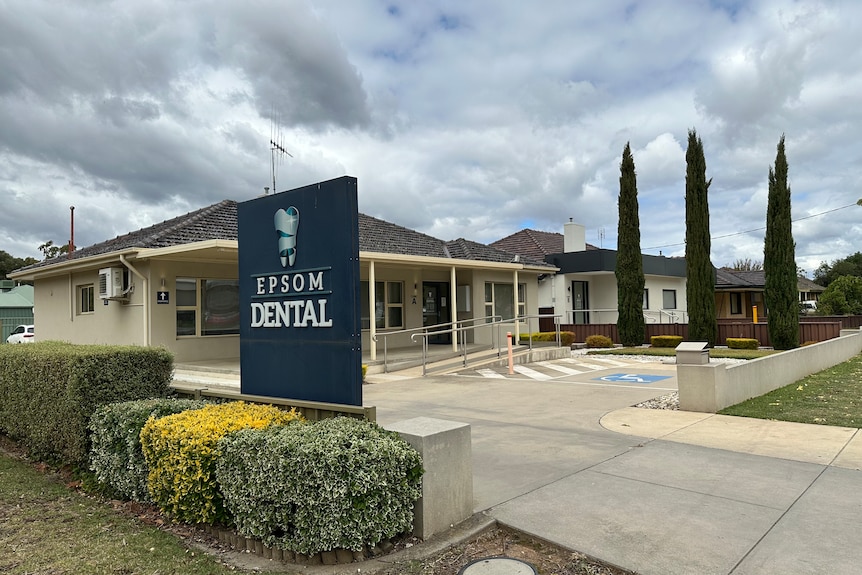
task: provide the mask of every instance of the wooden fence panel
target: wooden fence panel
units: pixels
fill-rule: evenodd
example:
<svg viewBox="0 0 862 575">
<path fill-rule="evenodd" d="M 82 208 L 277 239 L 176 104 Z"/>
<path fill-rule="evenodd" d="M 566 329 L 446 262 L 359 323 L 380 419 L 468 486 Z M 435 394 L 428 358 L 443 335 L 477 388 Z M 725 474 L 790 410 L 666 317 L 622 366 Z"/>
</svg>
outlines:
<svg viewBox="0 0 862 575">
<path fill-rule="evenodd" d="M 772 345 L 769 337 L 768 324 L 764 322 L 757 323 L 721 320 L 718 323 L 718 333 L 716 345 L 725 346 L 727 338 L 742 338 L 757 339 L 761 347 L 768 347 Z M 817 321 L 808 320 L 800 322 L 800 343 L 825 341 L 840 336 L 840 329 L 848 329 L 839 321 Z M 584 342 L 589 335 L 603 335 L 609 337 L 616 344 L 620 344 L 616 324 L 560 324 L 561 331 L 570 331 L 575 334 L 574 342 Z M 646 324 L 644 344 L 649 344 L 652 336 L 671 335 L 681 335 L 685 341 L 688 337 L 688 324 L 678 324 Z M 862 316 L 846 316 L 850 317 L 862 317 Z"/>
</svg>

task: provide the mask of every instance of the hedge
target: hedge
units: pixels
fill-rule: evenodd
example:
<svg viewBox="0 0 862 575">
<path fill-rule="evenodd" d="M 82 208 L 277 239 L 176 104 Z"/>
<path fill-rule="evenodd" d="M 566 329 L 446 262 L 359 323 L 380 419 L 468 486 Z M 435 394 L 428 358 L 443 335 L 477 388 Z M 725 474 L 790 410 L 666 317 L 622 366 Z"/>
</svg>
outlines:
<svg viewBox="0 0 862 575">
<path fill-rule="evenodd" d="M 139 501 L 148 501 L 147 480 L 149 469 L 143 454 L 140 439 L 140 433 L 143 427 L 150 418 L 159 418 L 193 409 L 201 409 L 207 405 L 206 401 L 181 399 L 149 399 L 109 404 L 98 408 L 91 417 L 89 426 L 92 444 L 90 456 L 90 467 L 99 482 L 110 487 L 116 494 L 124 498 Z"/>
<path fill-rule="evenodd" d="M 759 345 L 759 340 L 752 338 L 726 338 L 726 345 L 731 349 L 745 349 L 754 350 L 758 349 Z"/>
<path fill-rule="evenodd" d="M 261 539 L 265 545 L 308 555 L 338 549 L 358 550 L 412 529 L 414 503 L 421 494 L 421 456 L 399 436 L 373 423 L 352 418 L 339 417 L 312 423 L 237 432 L 219 442 L 221 454 L 216 464 L 216 476 L 239 533 L 247 537 Z"/>
<path fill-rule="evenodd" d="M 586 338 L 585 343 L 586 348 L 610 348 L 614 347 L 613 340 L 609 337 L 602 335 L 591 335 Z"/>
<path fill-rule="evenodd" d="M 683 336 L 671 335 L 662 335 L 660 336 L 652 336 L 650 339 L 652 347 L 661 348 L 676 348 L 683 340 Z"/>
<path fill-rule="evenodd" d="M 519 334 L 519 342 L 528 342 L 532 339 L 533 342 L 556 342 L 556 331 L 552 332 L 539 332 L 528 334 Z M 574 341 L 575 335 L 573 332 L 567 331 L 560 331 L 560 343 L 562 347 L 570 347 Z"/>
<path fill-rule="evenodd" d="M 140 436 L 143 453 L 148 467 L 148 494 L 164 513 L 179 521 L 191 523 L 229 524 L 230 516 L 223 504 L 222 495 L 215 477 L 215 465 L 220 455 L 219 440 L 230 433 L 244 429 L 264 428 L 273 425 L 283 425 L 303 417 L 293 409 L 285 412 L 273 406 L 250 404 L 239 401 L 220 404 L 211 404 L 197 410 L 186 411 L 158 419 L 150 418 L 143 427 Z"/>
<path fill-rule="evenodd" d="M 60 342 L 38 342 L 31 345 L 0 345 L 0 431 L 21 443 L 33 458 L 86 468 L 89 451 L 88 423 L 97 406 L 113 402 L 167 396 L 173 369 L 173 356 L 165 349 L 129 346 L 74 345 Z"/>
</svg>

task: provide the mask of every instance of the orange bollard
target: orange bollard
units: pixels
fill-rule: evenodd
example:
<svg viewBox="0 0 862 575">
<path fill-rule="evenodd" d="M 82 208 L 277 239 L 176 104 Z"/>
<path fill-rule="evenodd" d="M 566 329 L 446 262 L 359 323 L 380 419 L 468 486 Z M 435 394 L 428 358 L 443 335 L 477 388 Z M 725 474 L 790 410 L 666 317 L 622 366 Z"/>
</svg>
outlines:
<svg viewBox="0 0 862 575">
<path fill-rule="evenodd" d="M 508 360 L 508 375 L 514 375 L 513 358 L 513 350 L 512 333 L 507 331 Z"/>
<path fill-rule="evenodd" d="M 753 317 L 753 323 L 756 324 L 758 323 L 758 309 L 757 305 L 752 307 Z"/>
</svg>

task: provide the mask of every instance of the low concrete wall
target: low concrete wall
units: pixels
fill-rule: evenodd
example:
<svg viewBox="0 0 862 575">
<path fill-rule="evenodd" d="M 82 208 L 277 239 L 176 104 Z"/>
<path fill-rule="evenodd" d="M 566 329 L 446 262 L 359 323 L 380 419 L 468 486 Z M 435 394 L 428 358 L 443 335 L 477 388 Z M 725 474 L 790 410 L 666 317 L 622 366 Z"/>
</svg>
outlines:
<svg viewBox="0 0 862 575">
<path fill-rule="evenodd" d="M 425 473 L 422 479 L 422 494 L 414 509 L 413 534 L 424 540 L 470 517 L 473 512 L 473 485 L 471 431 L 469 424 L 424 417 L 419 417 L 392 424 L 386 428 L 396 432 L 421 454 Z"/>
<path fill-rule="evenodd" d="M 677 365 L 677 377 L 681 410 L 712 413 L 754 397 L 762 395 L 854 357 L 862 352 L 862 330 L 841 330 L 841 337 L 738 364 L 710 363 L 706 365 Z"/>
</svg>

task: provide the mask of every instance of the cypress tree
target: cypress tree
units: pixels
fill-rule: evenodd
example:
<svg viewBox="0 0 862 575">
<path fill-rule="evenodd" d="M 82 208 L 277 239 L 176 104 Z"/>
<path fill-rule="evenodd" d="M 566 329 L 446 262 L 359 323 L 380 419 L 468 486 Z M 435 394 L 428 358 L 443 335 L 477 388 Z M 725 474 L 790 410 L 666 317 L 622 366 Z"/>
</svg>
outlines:
<svg viewBox="0 0 862 575">
<path fill-rule="evenodd" d="M 791 203 L 790 189 L 787 183 L 788 166 L 785 155 L 785 139 L 783 134 L 778 145 L 774 169 L 770 167 L 768 177 L 768 194 L 767 223 L 764 247 L 765 297 L 769 335 L 774 348 L 784 350 L 798 347 L 799 343 L 797 276 L 795 258 L 795 244 L 792 234 Z"/>
<path fill-rule="evenodd" d="M 710 260 L 711 243 L 710 238 L 708 199 L 708 189 L 712 181 L 706 179 L 706 166 L 702 142 L 693 129 L 688 132 L 688 146 L 686 154 L 686 248 L 685 252 L 687 277 L 686 286 L 688 317 L 688 340 L 693 341 L 706 341 L 712 348 L 717 338 L 717 330 L 714 289 L 715 285 L 715 272 Z"/>
<path fill-rule="evenodd" d="M 623 152 L 621 165 L 620 188 L 618 203 L 619 218 L 618 225 L 618 248 L 615 272 L 618 292 L 618 315 L 617 326 L 620 340 L 623 346 L 638 346 L 644 342 L 645 332 L 645 323 L 643 313 L 643 296 L 645 283 L 640 245 L 639 221 L 635 165 L 628 142 Z"/>
</svg>

